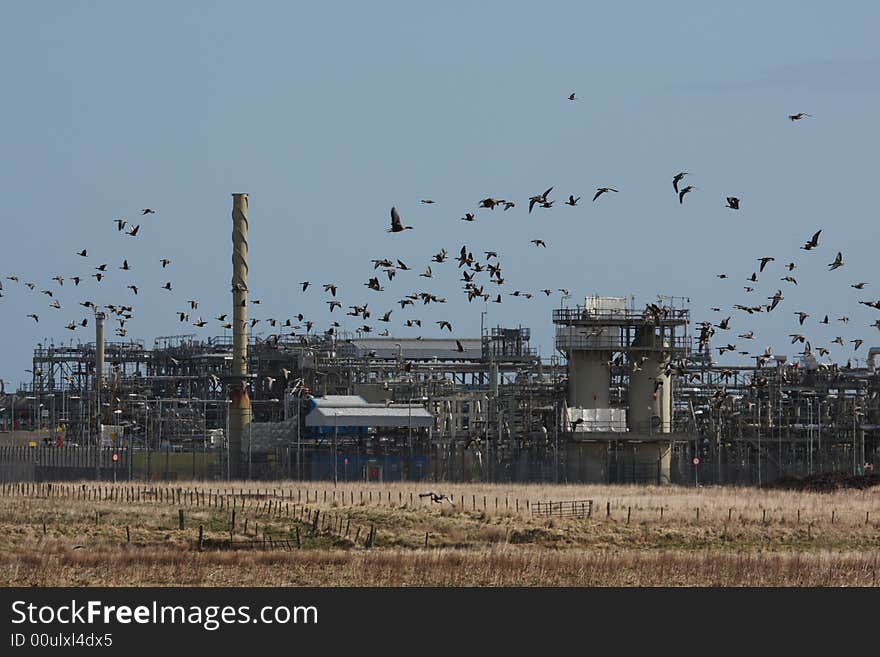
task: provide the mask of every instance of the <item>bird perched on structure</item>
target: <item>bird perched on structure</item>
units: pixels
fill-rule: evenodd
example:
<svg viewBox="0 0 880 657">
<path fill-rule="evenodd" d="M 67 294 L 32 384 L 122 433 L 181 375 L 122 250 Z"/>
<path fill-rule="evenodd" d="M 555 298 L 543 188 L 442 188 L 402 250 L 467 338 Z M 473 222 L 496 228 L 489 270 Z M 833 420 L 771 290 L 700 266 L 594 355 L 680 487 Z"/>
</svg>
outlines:
<svg viewBox="0 0 880 657">
<path fill-rule="evenodd" d="M 395 233 L 404 231 L 405 230 L 414 228 L 411 226 L 406 226 L 402 224 L 399 214 L 395 207 L 391 207 L 391 228 L 386 231 L 387 232 Z"/>
<path fill-rule="evenodd" d="M 599 187 L 596 192 L 592 200 L 594 201 L 603 194 L 610 192 L 618 192 L 618 190 L 613 188 L 607 187 Z"/>
</svg>

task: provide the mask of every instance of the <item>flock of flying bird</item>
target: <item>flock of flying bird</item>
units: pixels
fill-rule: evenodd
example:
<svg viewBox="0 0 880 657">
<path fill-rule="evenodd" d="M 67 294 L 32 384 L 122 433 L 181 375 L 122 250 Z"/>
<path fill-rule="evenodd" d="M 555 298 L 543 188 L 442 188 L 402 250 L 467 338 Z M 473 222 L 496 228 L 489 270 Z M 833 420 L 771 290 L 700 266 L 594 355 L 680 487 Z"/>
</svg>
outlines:
<svg viewBox="0 0 880 657">
<path fill-rule="evenodd" d="M 505 295 L 530 301 L 536 293 L 524 290 L 501 291 L 506 281 L 499 254 L 487 249 L 480 260 L 466 245 L 462 245 L 453 259 L 443 247 L 431 257 L 417 277 L 433 281 L 442 268 L 451 268 L 450 260 L 457 262 L 456 271 L 468 302 L 501 303 Z M 357 323 L 363 322 L 356 330 L 360 335 L 371 334 L 376 327 L 366 322 L 374 315 L 369 300 L 348 305 L 338 296 L 339 284 L 332 282 L 313 283 L 307 280 L 299 283 L 300 293 L 319 288 L 325 293 L 328 312 L 327 325 L 299 313 L 287 318 L 252 318 L 246 323 L 252 329 L 262 322 L 273 330 L 267 339 L 277 344 L 286 333 L 305 342 L 310 340 L 317 325 L 326 335 L 335 335 L 343 324 L 333 319 L 334 310 L 346 308 L 345 315 L 356 318 Z M 399 256 L 372 259 L 373 273 L 363 285 L 375 293 L 382 293 L 395 277 L 410 275 L 414 269 Z M 130 297 L 123 302 L 101 305 L 91 300 L 80 301 L 79 305 L 94 313 L 102 309 L 110 313 L 118 324 L 114 333 L 121 338 L 127 335 L 126 323 L 134 317 L 133 301 L 144 287 L 136 282 L 127 282 Z M 376 312 L 375 321 L 390 325 L 392 314 L 434 304 L 444 304 L 448 299 L 427 290 L 414 290 L 395 301 L 391 308 Z M 93 273 L 51 277 L 54 282 L 38 292 L 52 299 L 49 307 L 56 312 L 63 307 L 56 295 L 68 280 L 76 289 L 89 275 L 99 283 L 110 274 L 109 263 L 101 263 L 92 267 Z M 516 201 L 486 196 L 476 204 L 476 210 L 466 212 L 460 220 L 474 223 L 480 210 L 493 211 L 500 206 L 504 212 L 516 207 Z M 733 310 L 749 315 L 774 312 L 784 298 L 781 287 L 767 299 L 770 303 L 736 304 Z M 731 316 L 717 322 L 706 321 L 698 324 L 700 349 L 706 348 L 717 331 L 731 331 Z M 198 314 L 198 299 L 188 299 L 186 308 L 175 311 L 178 322 L 204 328 L 210 323 Z M 528 214 L 536 208 L 549 209 L 555 205 L 552 186 L 541 193 L 528 197 Z M 680 205 L 697 187 L 682 184 L 690 172 L 681 171 L 672 176 L 672 185 Z M 746 294 L 755 292 L 759 277 L 776 258 L 763 255 L 744 288 Z M 804 344 L 804 353 L 824 356 L 829 353 L 830 346 L 813 346 L 803 333 L 795 332 L 790 335 L 793 343 Z M 735 352 L 757 358 L 759 363 L 770 357 L 770 347 L 759 355 L 740 348 L 732 341 L 716 348 L 720 354 Z M 404 223 L 396 207 L 391 207 L 389 233 L 398 234 L 415 228 Z M 138 237 L 141 226 L 119 218 L 114 220 L 116 231 L 132 238 Z M 0 283 L 0 297 L 7 293 L 10 286 L 21 282 L 17 275 L 8 275 Z M 801 248 L 807 252 L 818 248 L 822 230 L 817 230 Z M 785 267 L 788 273 L 779 280 L 789 285 L 798 285 L 792 274 L 798 265 L 790 261 Z M 592 196 L 592 202 L 597 202 L 603 195 L 620 193 L 618 189 L 600 185 Z M 224 329 L 233 329 L 228 313 L 220 313 L 212 318 Z M 70 320 L 66 328 L 71 331 L 88 326 L 89 317 Z M 422 327 L 422 319 L 408 316 L 401 325 L 408 328 Z M 732 195 L 726 197 L 726 208 L 740 210 L 741 199 Z M 571 292 L 564 288 L 546 288 L 538 291 L 548 297 L 557 291 L 567 298 Z M 843 254 L 839 252 L 827 268 L 832 271 L 844 266 Z M 811 317 L 810 313 L 800 310 L 794 312 L 800 328 Z M 453 334 L 454 327 L 449 319 L 440 319 L 433 323 Z M 134 269 L 125 257 L 116 268 L 127 274 Z M 157 266 L 163 271 L 172 264 L 170 258 L 156 258 Z M 563 204 L 574 207 L 579 204 L 581 197 L 570 194 Z M 754 330 L 737 334 L 741 341 L 755 340 Z M 529 241 L 537 248 L 548 248 L 544 239 L 536 238 Z M 788 116 L 791 121 L 798 121 L 811 115 L 802 112 Z M 880 301 L 859 301 L 865 305 L 880 310 Z M 141 210 L 141 217 L 157 213 L 152 207 Z M 90 257 L 87 248 L 75 253 L 84 260 Z M 160 288 L 171 293 L 173 286 L 169 279 Z M 36 291 L 37 283 L 28 281 L 23 284 L 31 291 Z M 864 339 L 849 340 L 857 351 Z M 246 303 L 255 306 L 262 304 L 261 299 L 249 299 Z M 866 282 L 850 284 L 856 290 L 864 289 Z M 39 323 L 40 315 L 35 312 L 26 316 Z M 829 343 L 843 345 L 843 339 L 838 336 Z M 422 199 L 421 204 L 435 205 L 434 199 Z M 391 330 L 386 328 L 377 335 L 388 336 Z M 826 314 L 819 324 L 831 324 Z M 848 322 L 848 317 L 838 317 L 835 321 Z M 463 345 L 457 341 L 459 351 L 464 351 Z M 872 325 L 880 328 L 880 318 Z M 730 278 L 723 273 L 718 278 Z M 575 93 L 568 100 L 576 100 Z M 711 308 L 718 313 L 722 308 Z"/>
</svg>

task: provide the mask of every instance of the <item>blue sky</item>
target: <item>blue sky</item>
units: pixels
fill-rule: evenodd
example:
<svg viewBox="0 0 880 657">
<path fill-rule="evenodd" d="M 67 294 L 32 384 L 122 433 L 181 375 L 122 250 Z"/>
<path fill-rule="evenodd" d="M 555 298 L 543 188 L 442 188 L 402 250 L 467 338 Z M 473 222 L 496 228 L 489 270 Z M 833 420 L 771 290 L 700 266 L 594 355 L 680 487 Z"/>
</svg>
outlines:
<svg viewBox="0 0 880 657">
<path fill-rule="evenodd" d="M 831 355 L 840 362 L 880 342 L 872 323 L 880 314 L 856 302 L 880 297 L 874 261 L 880 60 L 875 31 L 880 11 L 875 3 L 753 2 L 729 3 L 383 3 L 18 3 L 5 7 L 7 32 L 0 46 L 5 103 L 0 111 L 0 183 L 3 193 L 0 379 L 22 381 L 35 343 L 94 340 L 92 328 L 67 331 L 64 325 L 85 316 L 80 300 L 135 305 L 127 339 L 191 333 L 204 337 L 224 333 L 213 316 L 230 311 L 231 192 L 250 193 L 250 284 L 256 318 L 287 318 L 301 312 L 323 329 L 331 319 L 319 284 L 334 281 L 345 304 L 369 302 L 375 318 L 393 307 L 392 334 L 417 335 L 402 320 L 420 317 L 426 335 L 440 335 L 434 320 L 450 319 L 458 336 L 477 336 L 483 303 L 466 303 L 455 262 L 435 266 L 432 282 L 417 276 L 439 248 L 499 251 L 506 281 L 502 291 L 570 288 L 575 300 L 589 294 L 635 296 L 640 305 L 662 294 L 690 297 L 694 320 L 721 319 L 709 307 L 759 303 L 781 287 L 786 301 L 770 315 L 747 319 L 733 310 L 732 333 L 715 336 L 719 346 L 752 329 L 758 337 L 751 349 L 796 354 L 787 334 L 805 332 L 815 347 L 836 337 L 866 339 L 860 351 L 835 346 Z M 528 325 L 542 355 L 553 353 L 550 311 L 560 299 L 541 295 L 487 306 L 489 325 Z M 377 294 L 362 285 L 373 273 L 370 258 L 401 258 L 410 266 Z M 450 303 L 401 311 L 395 300 L 422 288 L 448 298 Z M 474 224 L 458 221 L 488 195 L 517 201 L 513 210 L 479 210 Z M 178 323 L 176 313 L 197 297 L 205 329 Z M 775 257 L 752 294 L 741 288 L 763 254 Z M 553 185 L 554 208 L 527 213 L 527 198 Z M 415 229 L 395 236 L 385 233 L 392 204 Z M 679 205 L 670 180 L 681 169 L 696 189 Z M 116 216 L 142 225 L 136 239 L 115 231 Z M 779 280 L 789 259 L 797 262 L 797 287 Z M 821 248 L 807 253 L 798 247 L 822 227 Z M 87 277 L 78 288 L 50 281 L 55 275 Z M 101 262 L 111 271 L 101 284 L 88 277 Z M 743 199 L 739 213 L 723 208 L 728 194 Z M 826 269 L 839 249 L 847 264 L 833 273 Z M 63 309 L 52 309 L 42 289 L 53 289 Z M 599 185 L 621 190 L 589 202 Z M 570 193 L 584 198 L 576 208 L 561 205 Z M 793 313 L 799 309 L 812 314 L 801 329 Z M 814 117 L 791 123 L 786 116 L 802 110 Z M 528 243 L 534 237 L 546 240 L 546 251 Z M 303 295 L 297 284 L 305 279 L 314 285 Z M 831 327 L 815 324 L 827 312 Z M 116 269 L 126 257 L 133 271 Z M 861 293 L 848 285 L 868 281 Z M 141 219 L 145 206 L 159 211 Z M 163 272 L 158 258 L 173 260 Z"/>
</svg>

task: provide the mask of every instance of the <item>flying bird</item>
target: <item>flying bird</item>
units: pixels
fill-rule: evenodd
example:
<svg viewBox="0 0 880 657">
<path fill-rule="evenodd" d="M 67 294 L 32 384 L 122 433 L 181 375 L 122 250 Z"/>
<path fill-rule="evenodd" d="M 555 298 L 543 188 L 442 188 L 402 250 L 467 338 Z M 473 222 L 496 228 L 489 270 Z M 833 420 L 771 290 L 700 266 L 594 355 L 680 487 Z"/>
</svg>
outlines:
<svg viewBox="0 0 880 657">
<path fill-rule="evenodd" d="M 153 214 L 157 212 L 153 209 L 149 208 L 146 208 L 142 210 L 142 215 L 143 215 Z"/>
<path fill-rule="evenodd" d="M 581 197 L 579 196 L 575 198 L 573 195 L 570 195 L 568 200 L 564 203 L 573 207 L 576 206 Z"/>
<path fill-rule="evenodd" d="M 434 322 L 439 325 L 440 329 L 446 328 L 451 332 L 452 332 L 453 328 L 451 323 L 445 320 L 442 320 Z"/>
<path fill-rule="evenodd" d="M 618 190 L 613 188 L 607 187 L 599 187 L 596 192 L 592 200 L 594 201 L 600 196 L 605 193 L 610 192 L 618 192 Z"/>
<path fill-rule="evenodd" d="M 386 231 L 394 233 L 401 232 L 408 229 L 412 229 L 412 227 L 403 225 L 396 207 L 391 207 L 391 228 Z"/>
<path fill-rule="evenodd" d="M 171 263 L 171 260 L 166 258 L 163 258 L 159 260 L 163 268 L 164 268 L 169 264 Z"/>
<path fill-rule="evenodd" d="M 768 263 L 775 260 L 775 258 L 773 257 L 760 257 L 762 258 L 758 258 L 760 265 L 759 271 L 762 272 Z"/>
<path fill-rule="evenodd" d="M 544 241 L 540 239 L 534 239 L 529 241 L 532 243 L 536 245 L 537 246 L 546 248 L 546 245 Z"/>
<path fill-rule="evenodd" d="M 113 219 L 116 224 L 117 230 L 121 232 L 127 224 L 127 220 L 119 218 L 121 219 Z"/>
<path fill-rule="evenodd" d="M 736 197 L 732 196 L 728 196 L 726 199 L 728 208 L 738 210 L 740 205 L 740 199 Z"/>
<path fill-rule="evenodd" d="M 135 225 L 134 227 L 127 231 L 126 231 L 128 235 L 133 236 L 137 236 L 138 231 L 140 226 L 139 225 Z"/>
<path fill-rule="evenodd" d="M 812 237 L 800 248 L 804 250 L 810 250 L 819 246 L 819 236 L 822 231 L 821 229 L 816 231 Z"/>
<path fill-rule="evenodd" d="M 574 101 L 577 100 L 576 95 L 575 93 L 571 93 L 568 97 L 569 102 L 570 101 Z"/>
<path fill-rule="evenodd" d="M 844 264 L 842 253 L 838 252 L 836 256 L 834 261 L 828 265 L 830 272 L 840 267 Z"/>
<path fill-rule="evenodd" d="M 679 195 L 680 204 L 683 204 L 683 200 L 684 196 L 695 189 L 695 187 L 691 185 L 688 185 L 680 190 Z"/>
<path fill-rule="evenodd" d="M 679 193 L 678 183 L 689 173 L 687 172 L 678 172 L 673 178 L 673 186 L 676 193 Z"/>
<path fill-rule="evenodd" d="M 813 116 L 809 114 L 804 112 L 800 112 L 792 115 L 788 115 L 788 117 L 792 122 L 800 120 L 806 117 L 810 117 Z"/>
<path fill-rule="evenodd" d="M 548 201 L 547 197 L 552 190 L 554 188 L 551 186 L 542 194 L 529 197 L 529 214 L 535 204 L 543 205 L 549 202 Z"/>
</svg>

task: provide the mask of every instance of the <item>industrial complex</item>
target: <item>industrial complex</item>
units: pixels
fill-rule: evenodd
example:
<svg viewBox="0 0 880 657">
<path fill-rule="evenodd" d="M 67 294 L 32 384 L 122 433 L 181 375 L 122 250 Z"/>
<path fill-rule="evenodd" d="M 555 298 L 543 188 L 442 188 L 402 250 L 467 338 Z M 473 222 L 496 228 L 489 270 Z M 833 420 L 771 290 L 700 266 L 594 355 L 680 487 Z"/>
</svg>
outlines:
<svg viewBox="0 0 880 657">
<path fill-rule="evenodd" d="M 150 347 L 137 340 L 111 341 L 104 336 L 105 315 L 95 313 L 95 342 L 35 348 L 31 383 L 0 394 L 0 427 L 37 429 L 38 441 L 0 447 L 0 476 L 7 478 L 226 478 L 369 480 L 509 481 L 765 484 L 786 476 L 832 471 L 858 474 L 871 470 L 880 453 L 880 387 L 871 350 L 864 368 L 819 364 L 813 356 L 766 353 L 739 367 L 716 364 L 709 341 L 693 336 L 688 300 L 663 296 L 640 307 L 627 297 L 592 296 L 552 311 L 556 354 L 544 360 L 531 348 L 529 327 L 488 327 L 476 338 L 375 338 L 337 332 L 302 332 L 262 339 L 247 335 L 247 194 L 233 195 L 233 336 L 198 340 L 193 334 L 158 337 Z"/>
</svg>

